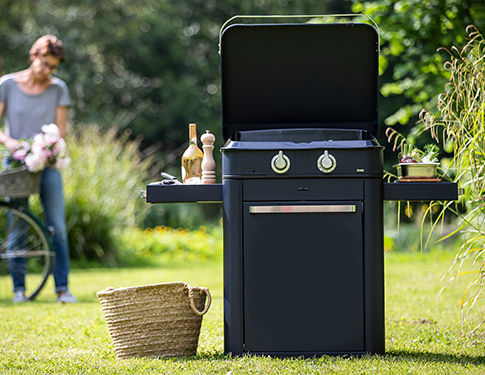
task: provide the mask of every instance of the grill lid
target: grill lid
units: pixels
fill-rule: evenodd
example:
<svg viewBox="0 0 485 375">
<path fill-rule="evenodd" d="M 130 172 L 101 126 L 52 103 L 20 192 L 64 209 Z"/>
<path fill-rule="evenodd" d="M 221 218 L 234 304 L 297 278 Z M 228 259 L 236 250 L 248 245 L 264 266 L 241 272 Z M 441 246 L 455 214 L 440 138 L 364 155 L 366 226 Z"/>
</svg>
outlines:
<svg viewBox="0 0 485 375">
<path fill-rule="evenodd" d="M 370 134 L 376 136 L 378 131 L 377 114 L 378 40 L 376 31 L 371 25 L 359 23 L 333 24 L 234 24 L 224 30 L 221 40 L 223 134 L 225 140 L 235 137 L 236 132 L 247 130 L 297 128 L 331 128 L 367 130 Z"/>
</svg>

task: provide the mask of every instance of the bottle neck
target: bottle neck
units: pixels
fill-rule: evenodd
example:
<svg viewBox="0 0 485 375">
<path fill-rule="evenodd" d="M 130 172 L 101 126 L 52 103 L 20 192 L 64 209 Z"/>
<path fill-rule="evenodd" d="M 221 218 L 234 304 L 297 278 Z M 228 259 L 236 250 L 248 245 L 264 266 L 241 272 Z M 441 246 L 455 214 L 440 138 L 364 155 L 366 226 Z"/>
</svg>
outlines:
<svg viewBox="0 0 485 375">
<path fill-rule="evenodd" d="M 190 124 L 189 125 L 189 139 L 190 143 L 198 144 L 197 143 L 197 137 L 196 124 L 192 123 Z"/>
</svg>

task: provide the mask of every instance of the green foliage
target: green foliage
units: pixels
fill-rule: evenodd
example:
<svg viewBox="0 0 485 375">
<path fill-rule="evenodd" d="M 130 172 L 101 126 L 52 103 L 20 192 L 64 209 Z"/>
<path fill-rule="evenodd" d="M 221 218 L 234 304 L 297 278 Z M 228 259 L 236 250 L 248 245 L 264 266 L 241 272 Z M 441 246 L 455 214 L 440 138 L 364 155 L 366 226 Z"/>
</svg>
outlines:
<svg viewBox="0 0 485 375">
<path fill-rule="evenodd" d="M 381 39 L 380 69 L 381 73 L 381 94 L 385 97 L 381 102 L 381 112 L 388 125 L 412 123 L 417 121 L 419 112 L 423 106 L 430 108 L 436 105 L 436 96 L 450 75 L 443 67 L 444 58 L 435 52 L 438 46 L 446 46 L 464 42 L 463 31 L 470 23 L 481 29 L 485 28 L 485 3 L 481 0 L 453 0 L 433 1 L 411 0 L 390 0 L 362 1 L 356 0 L 353 5 L 353 11 L 371 16 L 379 26 Z"/>
<path fill-rule="evenodd" d="M 117 238 L 117 242 L 118 246 L 121 250 L 119 256 L 121 263 L 133 265 L 133 264 L 154 263 L 173 261 L 182 262 L 199 262 L 207 260 L 218 260 L 222 259 L 222 226 L 209 228 L 202 226 L 197 230 L 191 231 L 187 229 L 178 228 L 176 229 L 164 226 L 158 226 L 154 228 L 147 228 L 143 230 L 135 227 L 128 227 L 121 231 Z"/>
<path fill-rule="evenodd" d="M 97 126 L 77 126 L 75 133 L 67 137 L 68 152 L 73 162 L 63 172 L 66 206 L 67 224 L 71 256 L 75 259 L 93 260 L 108 264 L 114 264 L 118 253 L 117 240 L 118 232 L 141 223 L 146 205 L 139 197 L 139 193 L 144 187 L 143 182 L 147 177 L 151 159 L 142 157 L 138 150 L 139 142 L 129 140 L 129 133 L 119 134 L 114 128 L 101 131 Z"/>
</svg>

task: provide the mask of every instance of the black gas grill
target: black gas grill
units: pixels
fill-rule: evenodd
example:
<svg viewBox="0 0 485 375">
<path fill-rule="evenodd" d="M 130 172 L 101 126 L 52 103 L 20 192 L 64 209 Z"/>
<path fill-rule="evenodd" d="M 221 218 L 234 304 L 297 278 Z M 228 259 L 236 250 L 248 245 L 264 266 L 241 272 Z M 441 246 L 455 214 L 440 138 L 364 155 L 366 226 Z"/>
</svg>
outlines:
<svg viewBox="0 0 485 375">
<path fill-rule="evenodd" d="M 147 186 L 147 202 L 222 202 L 224 219 L 224 291 L 225 351 L 235 354 L 254 353 L 280 356 L 359 353 L 384 353 L 383 200 L 457 199 L 457 186 L 450 183 L 383 183 L 383 149 L 374 137 L 377 133 L 377 36 L 373 28 L 365 24 L 266 24 L 262 25 L 232 25 L 223 32 L 221 46 L 222 80 L 223 135 L 226 142 L 222 148 L 223 184 L 194 186 L 151 184 Z"/>
<path fill-rule="evenodd" d="M 236 137 L 240 141 L 230 141 L 223 149 L 224 207 L 224 243 L 226 348 L 229 352 L 240 354 L 245 352 L 278 355 L 312 355 L 326 353 L 384 352 L 384 335 L 382 187 L 382 147 L 364 131 L 356 131 L 329 129 L 289 129 L 277 131 L 240 132 Z"/>
</svg>

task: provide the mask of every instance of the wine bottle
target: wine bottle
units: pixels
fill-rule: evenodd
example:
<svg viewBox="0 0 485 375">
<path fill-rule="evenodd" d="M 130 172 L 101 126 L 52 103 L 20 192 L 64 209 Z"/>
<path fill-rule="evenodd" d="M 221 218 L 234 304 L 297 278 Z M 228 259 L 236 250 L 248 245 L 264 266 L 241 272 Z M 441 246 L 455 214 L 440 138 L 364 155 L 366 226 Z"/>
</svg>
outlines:
<svg viewBox="0 0 485 375">
<path fill-rule="evenodd" d="M 197 145 L 197 137 L 196 124 L 192 122 L 189 126 L 189 146 L 185 151 L 182 156 L 182 182 L 189 184 L 199 184 L 201 181 L 202 170 L 201 166 L 203 158 L 203 153 Z"/>
</svg>

